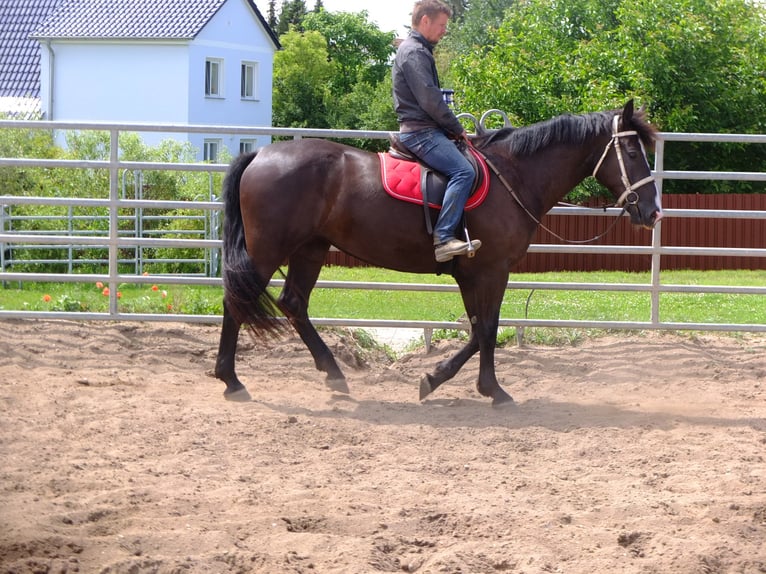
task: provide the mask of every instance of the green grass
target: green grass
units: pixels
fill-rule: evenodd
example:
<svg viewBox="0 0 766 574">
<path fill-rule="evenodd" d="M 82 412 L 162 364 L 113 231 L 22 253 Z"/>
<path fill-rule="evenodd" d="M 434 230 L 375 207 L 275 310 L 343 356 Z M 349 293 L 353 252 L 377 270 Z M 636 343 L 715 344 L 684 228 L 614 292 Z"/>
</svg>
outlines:
<svg viewBox="0 0 766 574">
<path fill-rule="evenodd" d="M 513 289 L 506 292 L 501 309 L 501 318 L 620 321 L 649 321 L 651 306 L 649 292 L 563 291 Z M 460 319 L 464 312 L 459 293 L 317 289 L 311 296 L 310 314 L 315 317 L 408 320 L 453 321 Z M 766 298 L 756 295 L 701 294 L 668 294 L 660 296 L 660 320 L 668 322 L 704 323 L 709 322 L 741 324 L 745 323 L 766 324 Z M 14 282 L 0 289 L 0 310 L 11 310 L 108 312 L 108 299 L 97 285 L 78 283 L 27 283 L 21 286 Z M 155 285 L 120 285 L 119 311 L 131 313 L 173 313 L 217 315 L 221 313 L 221 289 L 201 286 L 163 285 L 160 277 Z M 719 272 L 669 271 L 662 273 L 662 284 L 766 286 L 766 271 L 723 271 Z M 455 284 L 451 277 L 409 274 L 370 268 L 325 267 L 319 280 Z M 587 273 L 560 272 L 537 274 L 511 274 L 508 280 L 515 281 L 638 284 L 647 284 L 650 280 L 649 273 L 595 272 Z"/>
<path fill-rule="evenodd" d="M 501 308 L 501 319 L 517 318 L 608 321 L 649 321 L 651 311 L 651 294 L 642 292 L 571 291 L 513 289 L 506 291 Z M 465 312 L 458 293 L 378 291 L 317 290 L 313 293 L 310 307 L 312 316 L 446 321 L 457 320 Z M 667 294 L 660 295 L 660 319 L 667 322 L 766 323 L 766 298 L 761 295 L 694 294 Z M 766 271 L 668 271 L 661 274 L 662 284 L 741 286 L 766 286 Z M 510 274 L 509 281 L 586 283 L 649 284 L 650 273 L 603 272 L 552 272 L 537 274 Z M 388 281 L 404 283 L 429 283 L 454 284 L 452 278 L 399 273 L 376 269 L 329 267 L 323 270 L 321 279 L 343 281 Z"/>
<path fill-rule="evenodd" d="M 4 288 L 0 288 L 0 310 L 57 311 L 106 313 L 109 309 L 109 298 L 101 284 L 81 283 L 26 283 L 20 286 L 17 282 L 9 282 Z M 164 285 L 159 281 L 154 285 L 137 285 L 123 284 L 118 287 L 118 307 L 120 312 L 129 313 L 174 313 L 212 315 L 222 314 L 221 289 L 199 286 Z"/>
</svg>

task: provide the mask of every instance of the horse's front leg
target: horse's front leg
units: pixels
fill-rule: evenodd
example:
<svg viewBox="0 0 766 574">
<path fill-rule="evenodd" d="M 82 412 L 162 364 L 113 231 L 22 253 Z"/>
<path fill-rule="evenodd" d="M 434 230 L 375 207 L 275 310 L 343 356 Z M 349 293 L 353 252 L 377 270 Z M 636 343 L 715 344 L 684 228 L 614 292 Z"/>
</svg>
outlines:
<svg viewBox="0 0 766 574">
<path fill-rule="evenodd" d="M 444 382 L 452 378 L 472 355 L 478 350 L 480 354 L 480 368 L 477 386 L 478 393 L 493 399 L 493 406 L 513 405 L 513 399 L 498 383 L 495 372 L 494 359 L 500 308 L 507 281 L 507 269 L 499 265 L 493 269 L 477 272 L 469 266 L 455 274 L 465 307 L 472 324 L 471 336 L 466 346 L 452 357 L 438 364 L 433 374 L 426 375 L 420 385 L 420 398 L 422 399 Z"/>
<path fill-rule="evenodd" d="M 500 385 L 496 376 L 494 358 L 499 320 L 499 305 L 497 312 L 481 321 L 477 321 L 475 332 L 479 342 L 480 354 L 480 368 L 477 383 L 477 391 L 484 396 L 491 397 L 493 407 L 509 406 L 515 404 L 512 398 Z"/>
<path fill-rule="evenodd" d="M 226 383 L 226 389 L 223 396 L 228 400 L 239 402 L 246 402 L 251 400 L 251 396 L 238 378 L 235 371 L 235 360 L 238 338 L 241 325 L 231 315 L 224 302 L 223 319 L 219 347 L 214 373 L 216 377 Z"/>
</svg>

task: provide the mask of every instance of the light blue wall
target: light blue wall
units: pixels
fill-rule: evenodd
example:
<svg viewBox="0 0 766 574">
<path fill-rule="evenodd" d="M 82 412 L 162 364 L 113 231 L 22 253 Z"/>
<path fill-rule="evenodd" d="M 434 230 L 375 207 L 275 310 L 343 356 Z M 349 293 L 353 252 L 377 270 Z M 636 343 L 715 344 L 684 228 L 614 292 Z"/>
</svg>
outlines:
<svg viewBox="0 0 766 574">
<path fill-rule="evenodd" d="M 176 123 L 185 121 L 188 114 L 188 83 L 187 48 L 184 44 L 133 43 L 129 45 L 122 43 L 100 43 L 91 41 L 86 43 L 59 42 L 53 45 L 55 56 L 53 80 L 54 92 L 52 118 L 58 120 L 132 121 Z"/>
</svg>

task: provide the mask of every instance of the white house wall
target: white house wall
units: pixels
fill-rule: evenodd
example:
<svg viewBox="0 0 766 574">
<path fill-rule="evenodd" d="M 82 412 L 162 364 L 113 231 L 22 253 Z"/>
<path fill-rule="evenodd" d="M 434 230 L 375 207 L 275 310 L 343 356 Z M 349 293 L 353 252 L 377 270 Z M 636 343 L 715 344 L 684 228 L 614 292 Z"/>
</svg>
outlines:
<svg viewBox="0 0 766 574">
<path fill-rule="evenodd" d="M 271 126 L 273 56 L 275 49 L 270 37 L 245 0 L 228 0 L 192 40 L 41 40 L 41 106 L 45 119 L 68 121 L 87 121 L 264 126 Z M 257 146 L 269 144 L 269 136 L 258 137 L 188 134 L 141 133 L 141 137 L 147 145 L 155 145 L 167 137 L 191 142 L 202 159 L 205 138 L 218 139 L 234 157 L 239 153 L 241 140 L 250 140 Z M 223 60 L 223 95 L 218 98 L 205 97 L 205 62 L 208 57 Z M 257 89 L 254 99 L 240 98 L 241 62 L 257 62 Z"/>
<path fill-rule="evenodd" d="M 74 42 L 63 41 L 52 43 L 54 98 L 47 101 L 43 93 L 43 106 L 52 106 L 46 117 L 63 121 L 81 121 L 186 123 L 188 116 L 188 100 L 189 70 L 186 43 L 120 42 Z M 170 135 L 142 133 L 143 140 L 149 145 L 154 145 Z M 47 74 L 51 56 L 43 46 L 43 74 Z"/>
<path fill-rule="evenodd" d="M 192 42 L 189 51 L 189 123 L 271 127 L 273 58 L 275 49 L 261 23 L 247 5 L 246 0 L 232 0 L 225 3 Z M 205 97 L 205 62 L 209 57 L 223 61 L 223 92 L 221 97 Z M 240 95 L 241 62 L 256 62 L 258 70 L 255 99 L 242 99 Z M 241 136 L 225 136 L 220 139 L 234 156 L 238 153 Z M 200 149 L 205 136 L 201 134 L 190 134 L 190 141 Z M 271 141 L 268 136 L 253 137 L 257 145 L 266 145 Z"/>
</svg>

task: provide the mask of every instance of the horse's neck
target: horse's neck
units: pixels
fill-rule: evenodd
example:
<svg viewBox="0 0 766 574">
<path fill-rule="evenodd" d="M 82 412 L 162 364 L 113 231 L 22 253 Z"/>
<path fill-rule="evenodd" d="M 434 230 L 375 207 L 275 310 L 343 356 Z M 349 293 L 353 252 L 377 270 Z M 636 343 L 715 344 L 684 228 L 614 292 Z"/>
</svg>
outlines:
<svg viewBox="0 0 766 574">
<path fill-rule="evenodd" d="M 515 159 L 517 177 L 516 190 L 529 204 L 536 217 L 541 217 L 561 200 L 590 174 L 592 160 L 589 146 L 552 146 L 527 157 Z"/>
</svg>

